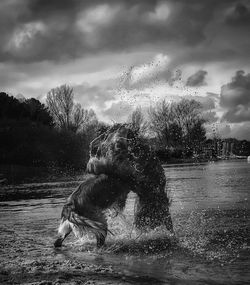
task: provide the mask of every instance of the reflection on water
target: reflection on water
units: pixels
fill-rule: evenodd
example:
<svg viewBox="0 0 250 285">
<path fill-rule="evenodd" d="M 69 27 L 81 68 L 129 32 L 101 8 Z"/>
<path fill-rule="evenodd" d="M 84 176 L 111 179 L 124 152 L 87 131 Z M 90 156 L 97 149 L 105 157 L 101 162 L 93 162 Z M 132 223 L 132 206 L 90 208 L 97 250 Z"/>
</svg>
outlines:
<svg viewBox="0 0 250 285">
<path fill-rule="evenodd" d="M 51 189 L 43 199 L 33 199 L 14 201 L 5 201 L 0 203 L 0 254 L 3 258 L 11 254 L 12 258 L 40 257 L 47 254 L 53 258 L 75 258 L 100 264 L 111 264 L 128 274 L 143 275 L 150 275 L 171 284 L 198 284 L 244 284 L 248 284 L 250 280 L 249 270 L 250 266 L 250 206 L 249 202 L 250 196 L 250 165 L 245 161 L 226 161 L 221 162 L 184 166 L 174 166 L 166 168 L 167 184 L 167 190 L 171 200 L 171 212 L 173 219 L 176 237 L 172 237 L 162 227 L 147 233 L 136 232 L 133 226 L 134 195 L 130 195 L 126 208 L 125 217 L 119 217 L 109 220 L 109 224 L 115 236 L 108 236 L 106 249 L 101 252 L 94 249 L 94 242 L 88 239 L 78 242 L 72 236 L 62 249 L 55 250 L 52 245 L 55 237 L 61 209 L 65 197 L 72 191 L 74 187 L 62 188 L 58 187 Z"/>
<path fill-rule="evenodd" d="M 178 210 L 180 205 L 184 209 L 188 208 L 193 209 L 214 207 L 227 208 L 241 208 L 250 207 L 248 202 L 249 196 L 250 174 L 250 165 L 245 160 L 244 162 L 240 161 L 224 161 L 226 162 L 211 163 L 186 167 L 171 167 L 166 169 L 166 174 L 169 179 L 168 186 L 170 190 L 170 194 L 173 199 L 174 204 L 174 208 Z"/>
</svg>

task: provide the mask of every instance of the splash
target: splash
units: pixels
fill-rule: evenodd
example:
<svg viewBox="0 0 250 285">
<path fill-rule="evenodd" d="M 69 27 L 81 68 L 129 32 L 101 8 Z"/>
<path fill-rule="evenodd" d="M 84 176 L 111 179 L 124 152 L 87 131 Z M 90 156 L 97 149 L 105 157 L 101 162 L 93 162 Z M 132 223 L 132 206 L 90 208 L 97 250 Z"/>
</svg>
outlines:
<svg viewBox="0 0 250 285">
<path fill-rule="evenodd" d="M 154 229 L 150 229 L 143 231 L 136 229 L 134 225 L 134 216 L 130 215 L 120 214 L 115 217 L 113 216 L 113 212 L 109 211 L 107 214 L 108 227 L 112 233 L 108 235 L 105 246 L 101 249 L 96 249 L 94 236 L 90 233 L 88 233 L 83 237 L 75 243 L 72 244 L 72 247 L 79 246 L 81 251 L 92 253 L 95 252 L 105 254 L 119 254 L 136 255 L 155 254 L 159 254 L 167 251 L 173 248 L 177 243 L 177 241 L 173 234 L 171 233 L 163 226 L 158 227 Z"/>
<path fill-rule="evenodd" d="M 218 261 L 223 265 L 225 262 L 230 263 L 236 260 L 239 256 L 240 251 L 245 248 L 249 241 L 249 234 L 248 230 L 239 227 L 229 228 L 225 225 L 221 224 L 226 216 L 231 220 L 236 217 L 239 219 L 239 215 L 245 215 L 235 210 L 226 210 L 214 209 L 212 210 L 192 211 L 185 222 L 185 226 L 183 226 L 183 220 L 179 219 L 179 224 L 175 227 L 179 243 L 181 247 L 187 250 L 194 255 L 203 257 L 209 261 Z"/>
</svg>

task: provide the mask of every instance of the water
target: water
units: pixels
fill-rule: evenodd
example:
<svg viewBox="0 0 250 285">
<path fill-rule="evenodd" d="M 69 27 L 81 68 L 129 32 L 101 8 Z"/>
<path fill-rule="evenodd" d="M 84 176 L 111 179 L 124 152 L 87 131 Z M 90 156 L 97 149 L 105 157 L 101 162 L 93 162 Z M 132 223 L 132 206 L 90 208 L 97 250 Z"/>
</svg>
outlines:
<svg viewBox="0 0 250 285">
<path fill-rule="evenodd" d="M 0 201 L 0 250 L 1 260 L 15 259 L 23 262 L 29 259 L 38 259 L 44 256 L 54 259 L 75 259 L 100 264 L 112 265 L 118 270 L 127 275 L 150 276 L 162 281 L 166 284 L 250 284 L 250 173 L 250 164 L 245 161 L 220 161 L 220 162 L 192 165 L 171 166 L 166 168 L 167 189 L 171 202 L 171 208 L 176 238 L 172 237 L 162 228 L 146 233 L 137 232 L 133 227 L 134 195 L 130 195 L 125 212 L 125 218 L 110 219 L 110 229 L 117 235 L 108 237 L 106 249 L 101 252 L 94 249 L 94 241 L 87 239 L 79 241 L 72 237 L 67 241 L 62 249 L 55 250 L 52 245 L 56 236 L 56 227 L 58 226 L 61 208 L 64 202 L 64 198 L 74 189 L 73 185 L 63 186 L 52 184 L 41 184 L 37 185 L 40 198 L 27 199 L 27 192 L 34 191 L 35 185 L 19 186 L 19 191 L 26 193 L 25 200 L 9 201 Z M 8 189 L 9 193 L 16 191 L 15 189 Z"/>
</svg>

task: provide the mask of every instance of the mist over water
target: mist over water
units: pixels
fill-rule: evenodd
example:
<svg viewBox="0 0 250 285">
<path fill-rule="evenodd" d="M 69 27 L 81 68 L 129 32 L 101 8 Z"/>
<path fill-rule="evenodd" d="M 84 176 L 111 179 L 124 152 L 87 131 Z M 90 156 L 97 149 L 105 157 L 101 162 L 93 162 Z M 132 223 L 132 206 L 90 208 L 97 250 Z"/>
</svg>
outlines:
<svg viewBox="0 0 250 285">
<path fill-rule="evenodd" d="M 168 284 L 249 284 L 250 280 L 250 202 L 250 164 L 245 161 L 220 161 L 220 162 L 195 165 L 183 165 L 166 167 L 167 189 L 171 202 L 171 212 L 174 225 L 175 237 L 170 235 L 164 228 L 160 227 L 152 231 L 142 233 L 133 228 L 133 216 L 136 199 L 134 194 L 130 195 L 125 209 L 124 216 L 110 217 L 114 214 L 109 211 L 109 226 L 114 235 L 108 235 L 106 248 L 100 251 L 95 249 L 95 241 L 89 236 L 78 242 L 72 235 L 61 249 L 55 251 L 53 244 L 59 222 L 61 209 L 67 195 L 73 191 L 74 187 L 61 188 L 54 184 L 46 185 L 46 195 L 40 199 L 33 198 L 24 200 L 0 202 L 0 253 L 3 258 L 20 258 L 24 259 L 37 258 L 47 255 L 51 258 L 62 259 L 74 259 L 92 262 L 96 264 L 110 264 L 127 274 L 136 275 L 148 275 L 156 278 Z M 37 184 L 38 191 L 43 191 L 43 184 Z M 24 190 L 29 191 L 28 183 Z"/>
</svg>

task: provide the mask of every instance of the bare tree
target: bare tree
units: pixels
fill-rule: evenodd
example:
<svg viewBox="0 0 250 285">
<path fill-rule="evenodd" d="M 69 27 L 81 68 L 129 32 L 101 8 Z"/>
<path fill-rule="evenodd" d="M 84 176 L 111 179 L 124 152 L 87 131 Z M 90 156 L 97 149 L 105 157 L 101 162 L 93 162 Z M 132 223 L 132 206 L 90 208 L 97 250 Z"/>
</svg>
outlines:
<svg viewBox="0 0 250 285">
<path fill-rule="evenodd" d="M 74 97 L 73 88 L 66 85 L 62 85 L 62 86 L 52 89 L 48 92 L 46 100 L 47 105 L 56 125 L 61 129 L 70 130 L 76 132 L 87 122 L 88 118 L 88 111 L 82 108 L 80 104 L 74 104 Z"/>
<path fill-rule="evenodd" d="M 81 126 L 85 125 L 89 120 L 89 111 L 85 109 L 83 109 L 79 103 L 78 103 L 74 105 L 73 115 L 72 124 L 72 128 L 75 128 L 75 131 L 79 130 Z"/>
<path fill-rule="evenodd" d="M 189 134 L 191 130 L 197 123 L 198 122 L 202 120 L 202 115 L 201 113 L 202 105 L 198 102 L 194 100 L 182 99 L 181 101 L 176 103 L 172 103 L 174 118 L 177 124 L 182 128 L 184 136 Z"/>
<path fill-rule="evenodd" d="M 157 137 L 161 144 L 166 145 L 170 144 L 169 143 L 170 138 L 169 134 L 169 130 L 171 123 L 173 120 L 173 110 L 171 104 L 166 102 L 165 100 L 162 100 L 155 105 L 150 107 L 148 112 L 149 114 L 149 127 L 152 133 L 155 133 Z"/>
<path fill-rule="evenodd" d="M 164 100 L 158 103 L 157 103 L 155 107 L 151 107 L 149 111 L 150 123 L 150 127 L 152 131 L 156 134 L 162 146 L 167 147 L 171 146 L 174 147 L 180 146 L 185 149 L 194 149 L 199 146 L 199 142 L 203 141 L 205 138 L 205 131 L 203 125 L 205 121 L 202 116 L 201 109 L 201 104 L 194 100 L 190 100 L 184 99 L 179 102 L 168 103 Z"/>
<path fill-rule="evenodd" d="M 147 123 L 145 119 L 144 115 L 140 106 L 139 106 L 129 115 L 128 119 L 128 123 L 130 123 L 133 130 L 138 134 L 143 134 L 146 132 L 147 128 Z"/>
<path fill-rule="evenodd" d="M 173 104 L 174 116 L 178 126 L 182 129 L 183 137 L 183 145 L 186 150 L 196 150 L 200 148 L 200 143 L 206 139 L 205 135 L 206 133 L 203 125 L 205 122 L 202 112 L 202 107 L 201 103 L 197 102 L 198 101 L 192 100 L 183 99 L 179 102 Z"/>
</svg>

